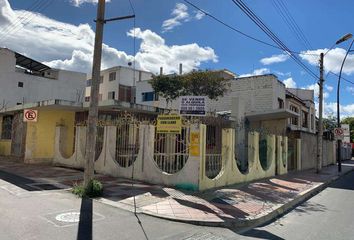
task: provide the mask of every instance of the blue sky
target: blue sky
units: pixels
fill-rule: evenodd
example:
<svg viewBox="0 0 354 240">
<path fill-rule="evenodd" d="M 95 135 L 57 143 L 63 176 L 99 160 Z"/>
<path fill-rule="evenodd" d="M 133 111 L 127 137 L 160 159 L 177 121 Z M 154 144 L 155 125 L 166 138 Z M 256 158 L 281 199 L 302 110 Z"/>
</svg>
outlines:
<svg viewBox="0 0 354 240">
<path fill-rule="evenodd" d="M 166 0 L 131 0 L 136 13 L 135 32 L 133 19 L 110 23 L 105 26 L 103 67 L 122 65 L 134 60 L 139 68 L 155 72 L 163 65 L 165 72 L 175 72 L 182 61 L 186 72 L 195 68 L 208 69 L 221 69 L 226 68 L 241 76 L 264 73 L 274 73 L 289 86 L 316 89 L 316 80 L 308 74 L 282 51 L 251 40 L 227 28 L 209 17 L 202 14 L 184 1 Z M 94 22 L 97 4 L 91 3 L 96 0 L 0 0 L 0 25 L 3 29 L 0 33 L 0 45 L 16 50 L 46 63 L 54 67 L 89 72 L 91 64 Z M 318 54 L 333 45 L 336 40 L 348 32 L 354 33 L 352 8 L 354 10 L 354 2 L 350 0 L 335 1 L 331 0 L 297 1 L 275 0 L 243 0 L 285 44 L 292 51 L 314 54 Z M 258 39 L 274 44 L 231 0 L 189 0 L 194 4 L 233 27 Z M 337 46 L 325 56 L 326 83 L 325 94 L 325 114 L 335 113 L 337 76 L 327 72 L 338 73 L 340 65 L 350 41 Z M 354 85 L 342 80 L 341 93 L 342 113 L 347 116 L 354 116 Z M 106 18 L 133 14 L 128 0 L 112 0 L 106 4 Z M 299 40 L 283 19 L 286 9 L 303 33 L 309 44 Z M 354 83 L 354 55 L 350 54 L 344 69 L 344 77 Z M 310 55 L 300 55 L 299 58 L 318 76 L 317 57 Z M 133 39 L 136 35 L 136 56 L 134 52 Z"/>
</svg>

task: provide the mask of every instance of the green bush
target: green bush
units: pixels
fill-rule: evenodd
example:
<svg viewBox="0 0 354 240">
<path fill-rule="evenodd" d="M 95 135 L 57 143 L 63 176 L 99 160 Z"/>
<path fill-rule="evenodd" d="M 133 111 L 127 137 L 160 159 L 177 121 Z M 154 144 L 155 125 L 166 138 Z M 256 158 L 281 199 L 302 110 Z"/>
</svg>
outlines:
<svg viewBox="0 0 354 240">
<path fill-rule="evenodd" d="M 82 183 L 81 184 L 75 183 L 72 190 L 72 193 L 79 196 L 80 197 L 84 198 L 87 197 L 91 198 L 98 197 L 102 196 L 103 191 L 103 187 L 102 183 L 95 179 L 90 181 L 89 186 L 85 189 Z"/>
</svg>

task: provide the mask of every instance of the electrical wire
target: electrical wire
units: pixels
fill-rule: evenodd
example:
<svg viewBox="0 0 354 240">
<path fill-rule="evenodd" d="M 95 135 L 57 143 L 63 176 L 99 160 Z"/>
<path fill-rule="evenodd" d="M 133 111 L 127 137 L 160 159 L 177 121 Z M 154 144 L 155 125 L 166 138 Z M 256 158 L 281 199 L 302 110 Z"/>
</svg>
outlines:
<svg viewBox="0 0 354 240">
<path fill-rule="evenodd" d="M 289 48 L 272 32 L 260 18 L 241 0 L 232 0 L 233 3 L 238 7 L 266 34 L 273 41 L 281 48 L 285 51 L 286 55 L 287 54 L 302 68 L 310 75 L 315 79 L 319 79 L 319 77 L 301 61 L 297 56 L 293 55 L 293 54 Z"/>
<path fill-rule="evenodd" d="M 10 25 L 10 29 L 1 36 L 0 39 L 1 40 L 7 39 L 9 36 L 19 31 L 22 27 L 28 23 L 35 17 L 36 17 L 36 14 L 32 13 L 33 12 L 25 11 L 27 12 L 23 15 L 21 20 L 19 21 L 21 22 L 17 22 L 15 26 Z M 49 1 L 44 1 L 44 4 L 43 2 L 38 6 L 34 7 L 36 8 L 32 11 L 40 12 L 44 11 L 47 8 L 55 1 L 53 0 L 47 0 Z"/>
<path fill-rule="evenodd" d="M 238 33 L 239 34 L 243 35 L 243 36 L 260 43 L 283 51 L 283 49 L 282 48 L 264 41 L 256 38 L 250 35 L 239 30 L 227 23 L 221 20 L 210 13 L 209 13 L 196 5 L 187 0 L 183 0 L 183 1 L 197 10 L 201 12 L 212 19 L 226 27 Z M 290 50 L 291 53 L 298 54 L 308 55 L 315 56 L 319 56 L 319 54 L 311 54 L 299 52 L 294 51 Z"/>
<path fill-rule="evenodd" d="M 342 79 L 345 81 L 354 85 L 354 82 L 347 79 L 341 76 L 341 80 Z M 336 76 L 339 77 L 339 75 L 331 71 L 329 71 L 328 74 L 331 74 Z"/>
</svg>

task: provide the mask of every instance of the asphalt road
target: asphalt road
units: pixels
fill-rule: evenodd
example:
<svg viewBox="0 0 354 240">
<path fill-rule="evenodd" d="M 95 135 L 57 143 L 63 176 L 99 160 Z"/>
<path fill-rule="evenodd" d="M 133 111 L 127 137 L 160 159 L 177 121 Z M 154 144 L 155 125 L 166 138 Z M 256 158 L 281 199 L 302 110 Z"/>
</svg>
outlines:
<svg viewBox="0 0 354 240">
<path fill-rule="evenodd" d="M 82 200 L 63 190 L 38 191 L 36 184 L 25 179 L 0 171 L 0 240 L 7 240 L 41 240 L 70 239 L 85 240 L 98 239 L 102 240 L 115 239 L 131 239 L 135 240 L 146 239 L 182 239 L 189 240 L 198 239 L 202 240 L 247 239 L 354 239 L 354 172 L 343 177 L 328 188 L 308 201 L 298 207 L 283 217 L 265 226 L 257 228 L 241 234 L 228 229 L 203 227 L 168 221 L 143 215 L 136 216 L 132 213 L 89 200 Z"/>
<path fill-rule="evenodd" d="M 333 183 L 326 189 L 306 202 L 302 204 L 281 218 L 268 225 L 251 230 L 242 234 L 243 237 L 238 239 L 299 239 L 303 240 L 308 239 L 314 240 L 318 239 L 325 240 L 333 239 L 337 240 L 341 239 L 345 240 L 354 239 L 354 172 L 351 172 Z"/>
<path fill-rule="evenodd" d="M 63 190 L 56 190 L 38 191 L 38 185 L 27 179 L 4 172 L 0 170 L 0 240 L 64 240 L 69 240 L 73 239 L 82 240 L 89 240 L 93 239 L 106 240 L 120 240 L 129 239 L 133 240 L 160 239 L 184 239 L 188 240 L 197 239 L 211 239 L 215 240 L 230 239 L 234 239 L 237 234 L 230 230 L 219 228 L 210 228 L 168 221 L 143 215 L 138 215 L 91 200 L 83 200 L 78 198 L 72 194 Z M 77 220 L 79 222 L 62 222 L 65 221 L 73 221 Z"/>
</svg>

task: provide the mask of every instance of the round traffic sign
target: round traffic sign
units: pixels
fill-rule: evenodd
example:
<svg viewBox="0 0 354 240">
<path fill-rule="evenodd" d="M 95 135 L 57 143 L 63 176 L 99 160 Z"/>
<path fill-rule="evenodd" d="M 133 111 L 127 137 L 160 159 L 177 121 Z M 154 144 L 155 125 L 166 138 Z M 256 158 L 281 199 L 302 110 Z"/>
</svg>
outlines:
<svg viewBox="0 0 354 240">
<path fill-rule="evenodd" d="M 36 119 L 37 117 L 37 113 L 35 111 L 31 110 L 27 110 L 25 113 L 25 118 L 30 121 L 32 121 Z"/>
</svg>

